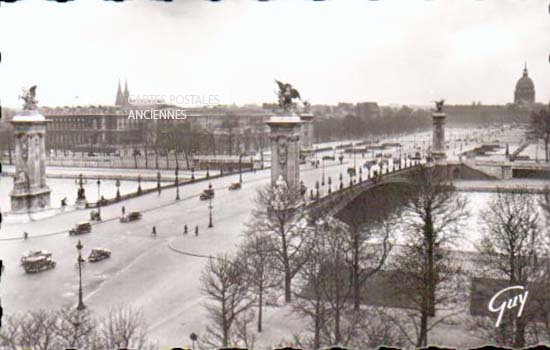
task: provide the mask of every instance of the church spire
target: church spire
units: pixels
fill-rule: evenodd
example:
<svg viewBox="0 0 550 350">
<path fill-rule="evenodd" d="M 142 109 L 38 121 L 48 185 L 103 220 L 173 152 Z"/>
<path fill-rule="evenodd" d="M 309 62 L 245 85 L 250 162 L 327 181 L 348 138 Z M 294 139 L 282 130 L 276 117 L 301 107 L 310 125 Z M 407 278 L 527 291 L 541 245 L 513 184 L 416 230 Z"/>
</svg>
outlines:
<svg viewBox="0 0 550 350">
<path fill-rule="evenodd" d="M 529 76 L 528 75 L 527 65 L 525 61 L 524 65 L 523 76 L 525 77 Z"/>
<path fill-rule="evenodd" d="M 120 80 L 120 78 L 118 82 L 118 87 L 117 92 L 115 104 L 116 106 L 120 106 L 123 104 L 124 100 L 124 98 L 122 94 Z"/>
</svg>

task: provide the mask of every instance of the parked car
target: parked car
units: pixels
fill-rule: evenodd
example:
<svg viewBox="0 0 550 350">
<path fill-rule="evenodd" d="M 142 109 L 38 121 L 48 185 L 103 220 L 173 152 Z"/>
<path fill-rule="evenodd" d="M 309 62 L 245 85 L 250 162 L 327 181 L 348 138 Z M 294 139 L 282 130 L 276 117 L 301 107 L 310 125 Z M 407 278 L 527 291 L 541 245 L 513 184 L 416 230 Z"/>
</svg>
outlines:
<svg viewBox="0 0 550 350">
<path fill-rule="evenodd" d="M 24 252 L 21 258 L 21 263 L 23 264 L 26 259 L 33 257 L 42 256 L 51 257 L 52 255 L 52 253 L 46 250 L 38 250 L 34 251 L 31 250 Z"/>
<path fill-rule="evenodd" d="M 105 259 L 110 257 L 112 252 L 104 248 L 93 248 L 90 253 L 88 257 L 88 261 L 91 262 L 97 262 Z"/>
<path fill-rule="evenodd" d="M 76 224 L 74 228 L 69 231 L 69 234 L 72 235 L 77 235 L 91 232 L 91 230 L 92 228 L 90 223 L 88 222 L 81 222 L 77 224 Z"/>
<path fill-rule="evenodd" d="M 241 189 L 241 183 L 239 182 L 234 182 L 229 186 L 229 190 L 236 190 Z"/>
<path fill-rule="evenodd" d="M 200 200 L 206 200 L 210 199 L 214 197 L 215 193 L 213 189 L 209 188 L 204 190 L 203 191 L 200 196 Z"/>
<path fill-rule="evenodd" d="M 51 256 L 41 255 L 36 256 L 32 256 L 24 259 L 23 263 L 23 267 L 26 273 L 34 273 L 39 272 L 45 270 L 54 268 L 56 264 L 52 259 Z"/>
<path fill-rule="evenodd" d="M 127 215 L 125 215 L 120 218 L 120 222 L 124 223 L 138 220 L 142 218 L 142 214 L 140 212 L 134 211 L 136 212 L 131 212 Z"/>
</svg>

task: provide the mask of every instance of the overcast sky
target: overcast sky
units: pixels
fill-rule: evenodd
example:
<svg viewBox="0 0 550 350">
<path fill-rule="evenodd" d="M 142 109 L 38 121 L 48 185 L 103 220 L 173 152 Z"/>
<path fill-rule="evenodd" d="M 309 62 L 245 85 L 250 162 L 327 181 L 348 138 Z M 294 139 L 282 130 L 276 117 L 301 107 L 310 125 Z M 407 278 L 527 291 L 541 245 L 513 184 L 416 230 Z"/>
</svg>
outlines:
<svg viewBox="0 0 550 350">
<path fill-rule="evenodd" d="M 0 66 L 0 97 L 3 105 L 17 106 L 22 86 L 38 85 L 37 97 L 40 105 L 113 104 L 118 80 L 127 78 L 131 94 L 188 95 L 217 95 L 222 103 L 251 103 L 276 102 L 274 78 L 292 83 L 313 104 L 333 104 L 340 102 L 376 101 L 382 104 L 408 104 L 425 105 L 437 98 L 446 98 L 449 104 L 481 101 L 485 104 L 504 104 L 512 101 L 515 83 L 520 78 L 525 60 L 535 85 L 537 101 L 547 102 L 550 98 L 550 20 L 547 1 L 533 0 L 432 0 L 329 0 L 322 2 L 307 0 L 273 0 L 266 2 L 251 0 L 225 0 L 214 3 L 204 0 L 183 0 L 167 3 L 149 0 L 137 0 L 118 3 L 95 0 L 75 1 L 64 4 L 41 0 L 25 0 L 14 4 L 2 3 L 0 10 L 0 44 L 2 59 Z"/>
</svg>

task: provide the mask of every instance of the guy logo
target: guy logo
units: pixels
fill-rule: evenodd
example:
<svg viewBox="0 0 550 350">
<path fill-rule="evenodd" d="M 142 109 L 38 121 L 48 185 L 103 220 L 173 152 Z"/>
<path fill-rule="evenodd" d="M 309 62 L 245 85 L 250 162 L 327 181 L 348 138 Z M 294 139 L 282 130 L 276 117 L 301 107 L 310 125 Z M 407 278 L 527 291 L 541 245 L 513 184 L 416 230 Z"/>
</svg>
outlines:
<svg viewBox="0 0 550 350">
<path fill-rule="evenodd" d="M 528 295 L 528 291 L 524 291 L 522 294 L 516 295 L 505 300 L 496 307 L 495 308 L 496 299 L 502 294 L 510 290 L 522 290 L 526 289 L 522 286 L 512 286 L 505 288 L 495 294 L 491 299 L 488 305 L 489 312 L 499 312 L 495 327 L 499 327 L 505 310 L 508 309 L 512 309 L 516 307 L 519 300 L 519 310 L 517 316 L 519 318 L 523 311 Z"/>
</svg>

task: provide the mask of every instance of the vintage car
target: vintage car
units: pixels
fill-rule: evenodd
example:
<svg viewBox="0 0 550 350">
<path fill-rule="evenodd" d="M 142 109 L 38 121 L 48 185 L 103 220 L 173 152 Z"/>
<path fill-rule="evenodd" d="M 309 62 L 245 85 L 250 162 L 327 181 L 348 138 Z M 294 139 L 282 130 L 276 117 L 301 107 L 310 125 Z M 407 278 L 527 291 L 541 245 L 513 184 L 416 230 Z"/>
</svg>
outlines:
<svg viewBox="0 0 550 350">
<path fill-rule="evenodd" d="M 90 213 L 90 220 L 93 221 L 100 221 L 100 216 L 98 211 L 92 210 Z"/>
<path fill-rule="evenodd" d="M 241 189 L 241 183 L 239 182 L 235 182 L 231 183 L 231 184 L 228 189 L 230 190 L 234 190 Z"/>
<path fill-rule="evenodd" d="M 39 272 L 45 270 L 54 268 L 56 263 L 52 260 L 51 256 L 41 255 L 36 256 L 32 256 L 24 259 L 23 263 L 23 267 L 26 273 L 34 273 Z"/>
<path fill-rule="evenodd" d="M 329 160 L 333 161 L 335 160 L 335 156 L 325 155 L 327 156 L 323 156 L 322 159 L 323 160 Z"/>
<path fill-rule="evenodd" d="M 96 262 L 110 257 L 112 252 L 108 250 L 103 248 L 93 248 L 90 253 L 88 257 L 88 261 L 91 262 Z"/>
<path fill-rule="evenodd" d="M 91 232 L 92 228 L 90 223 L 88 222 L 82 222 L 77 224 L 76 224 L 74 228 L 69 231 L 69 234 L 72 235 L 77 235 Z"/>
<path fill-rule="evenodd" d="M 52 253 L 46 250 L 38 250 L 34 251 L 31 250 L 24 252 L 21 258 L 21 262 L 22 264 L 29 258 L 33 257 L 42 256 L 51 257 L 52 255 Z"/>
<path fill-rule="evenodd" d="M 213 189 L 209 188 L 204 190 L 203 191 L 200 196 L 200 200 L 206 200 L 211 199 L 214 197 L 215 193 Z"/>
<path fill-rule="evenodd" d="M 123 215 L 120 219 L 120 222 L 124 223 L 138 220 L 142 218 L 142 214 L 140 212 L 134 211 L 136 212 L 131 212 L 127 215 Z"/>
</svg>

